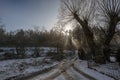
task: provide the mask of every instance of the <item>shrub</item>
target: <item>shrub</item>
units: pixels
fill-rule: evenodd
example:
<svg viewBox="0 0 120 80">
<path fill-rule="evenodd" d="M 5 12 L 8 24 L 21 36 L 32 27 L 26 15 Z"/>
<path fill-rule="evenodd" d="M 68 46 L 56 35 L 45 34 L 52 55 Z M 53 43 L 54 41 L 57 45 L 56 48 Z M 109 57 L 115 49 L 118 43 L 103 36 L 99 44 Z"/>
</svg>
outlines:
<svg viewBox="0 0 120 80">
<path fill-rule="evenodd" d="M 57 55 L 57 53 L 55 52 L 48 52 L 47 55 L 48 56 L 52 57 L 53 56 Z"/>
<path fill-rule="evenodd" d="M 58 54 L 54 56 L 52 56 L 53 61 L 54 60 L 60 61 L 64 59 L 64 58 L 63 54 Z"/>
</svg>

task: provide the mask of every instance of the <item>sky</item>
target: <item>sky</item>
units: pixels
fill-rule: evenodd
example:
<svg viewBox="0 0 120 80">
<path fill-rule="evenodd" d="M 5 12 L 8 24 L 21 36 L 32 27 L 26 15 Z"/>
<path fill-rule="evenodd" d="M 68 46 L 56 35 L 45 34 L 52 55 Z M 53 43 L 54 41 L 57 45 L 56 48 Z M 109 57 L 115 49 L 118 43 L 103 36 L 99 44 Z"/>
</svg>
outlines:
<svg viewBox="0 0 120 80">
<path fill-rule="evenodd" d="M 23 29 L 27 30 L 30 29 L 34 29 L 34 26 L 39 26 L 41 29 L 43 26 L 48 30 L 50 30 L 54 25 L 57 21 L 58 20 L 59 8 L 60 4 L 60 0 L 0 0 L 0 22 L 5 25 L 5 29 L 8 31 L 13 31 L 19 29 Z"/>
</svg>

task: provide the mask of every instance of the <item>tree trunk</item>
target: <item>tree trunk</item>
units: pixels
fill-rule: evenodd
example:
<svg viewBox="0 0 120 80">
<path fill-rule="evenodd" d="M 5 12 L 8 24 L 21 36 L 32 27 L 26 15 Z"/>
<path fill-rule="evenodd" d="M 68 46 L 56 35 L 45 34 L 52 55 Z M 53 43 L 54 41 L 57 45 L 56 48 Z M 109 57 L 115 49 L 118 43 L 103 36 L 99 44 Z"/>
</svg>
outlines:
<svg viewBox="0 0 120 80">
<path fill-rule="evenodd" d="M 96 43 L 95 45 L 93 34 L 90 30 L 88 25 L 88 21 L 86 20 L 82 21 L 84 20 L 81 20 L 77 14 L 74 14 L 74 17 L 79 23 L 82 27 L 83 30 L 88 44 L 90 49 L 91 58 L 93 57 L 91 56 L 96 56 L 96 50 L 95 52 L 96 48 Z"/>
<path fill-rule="evenodd" d="M 111 18 L 109 24 L 109 28 L 107 32 L 106 38 L 104 44 L 104 54 L 107 61 L 109 61 L 108 56 L 109 58 L 110 50 L 110 43 L 113 38 L 115 33 L 115 29 L 117 25 L 118 21 L 117 18 L 113 18 L 115 17 Z"/>
</svg>

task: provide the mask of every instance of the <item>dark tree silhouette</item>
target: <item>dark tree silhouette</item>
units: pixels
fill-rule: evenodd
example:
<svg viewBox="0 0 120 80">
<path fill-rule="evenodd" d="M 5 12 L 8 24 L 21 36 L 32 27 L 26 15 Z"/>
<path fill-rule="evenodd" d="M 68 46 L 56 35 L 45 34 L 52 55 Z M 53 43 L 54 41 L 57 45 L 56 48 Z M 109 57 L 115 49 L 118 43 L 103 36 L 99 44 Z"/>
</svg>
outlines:
<svg viewBox="0 0 120 80">
<path fill-rule="evenodd" d="M 73 20 L 74 19 L 80 24 L 82 28 L 86 38 L 88 44 L 90 49 L 90 53 L 95 56 L 96 54 L 95 49 L 96 51 L 96 45 L 94 41 L 94 38 L 93 33 L 90 29 L 90 20 L 92 20 L 94 16 L 93 17 L 94 13 L 94 9 L 95 3 L 94 5 L 94 0 L 90 0 L 89 2 L 86 0 L 62 0 L 61 8 L 62 10 L 61 9 L 62 14 L 60 20 L 61 20 L 66 23 L 65 21 L 66 21 L 68 22 Z"/>
<path fill-rule="evenodd" d="M 106 55 L 109 55 L 109 50 L 110 44 L 113 38 L 115 33 L 116 33 L 116 29 L 119 24 L 120 18 L 120 0 L 98 0 L 99 8 L 100 9 L 98 9 L 100 13 L 104 19 L 106 23 L 106 25 L 104 27 L 106 28 L 106 32 L 104 29 L 105 37 L 105 39 L 103 43 L 104 49 L 104 53 L 107 58 L 108 56 Z"/>
<path fill-rule="evenodd" d="M 90 1 L 86 0 L 62 0 L 61 3 L 61 16 L 60 18 L 61 22 L 65 23 L 65 24 L 69 22 L 74 20 L 78 22 L 81 26 L 83 30 L 85 36 L 88 44 L 91 51 L 91 54 L 95 56 L 101 53 L 103 56 L 102 50 L 99 50 L 99 48 L 104 50 L 105 54 L 109 49 L 109 47 L 111 40 L 112 40 L 116 30 L 117 25 L 119 24 L 120 19 L 119 15 L 120 17 L 120 0 L 88 0 Z M 105 36 L 103 39 L 101 43 L 101 45 L 97 46 L 95 41 L 94 38 L 94 34 L 90 27 L 94 27 L 92 23 L 92 21 L 93 23 L 95 19 L 96 21 L 96 16 L 100 16 L 96 14 L 98 13 L 101 14 L 102 15 L 104 20 L 102 20 L 106 23 L 104 27 L 108 27 L 104 29 L 106 30 L 104 30 L 101 26 L 100 29 L 104 34 Z M 97 9 L 98 9 L 99 12 L 97 12 L 96 8 Z M 100 20 L 99 24 L 101 22 Z M 104 25 L 103 23 L 102 25 Z M 99 26 L 98 24 L 97 26 Z M 95 5 L 96 4 L 98 5 Z"/>
</svg>

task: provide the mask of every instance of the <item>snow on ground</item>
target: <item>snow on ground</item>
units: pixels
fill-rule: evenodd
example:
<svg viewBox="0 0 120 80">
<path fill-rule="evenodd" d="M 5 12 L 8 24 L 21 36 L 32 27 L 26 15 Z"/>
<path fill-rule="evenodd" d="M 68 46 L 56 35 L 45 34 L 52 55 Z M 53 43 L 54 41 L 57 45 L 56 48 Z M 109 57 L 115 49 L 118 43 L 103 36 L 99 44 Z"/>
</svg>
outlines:
<svg viewBox="0 0 120 80">
<path fill-rule="evenodd" d="M 3 60 L 4 60 L 4 54 L 6 53 L 10 53 L 17 54 L 16 49 L 15 47 L 0 47 L 1 50 L 3 50 L 3 52 L 0 52 L 0 59 Z M 51 47 L 38 47 L 38 48 L 40 52 L 40 56 L 46 56 L 48 52 L 57 52 L 57 48 Z M 37 47 L 25 47 L 25 56 L 29 58 L 32 57 L 33 53 L 34 55 L 35 49 Z M 42 54 L 41 55 L 41 53 L 42 53 Z"/>
<path fill-rule="evenodd" d="M 55 78 L 54 80 L 65 80 L 64 75 L 61 74 L 61 75 Z"/>
<path fill-rule="evenodd" d="M 88 68 L 87 65 L 87 61 L 75 60 L 77 61 L 64 61 L 60 63 L 62 64 L 58 66 L 60 67 L 57 67 L 54 69 L 50 71 L 49 71 L 46 73 L 41 74 L 37 76 L 32 77 L 32 78 L 26 80 L 45 80 L 43 79 L 47 80 L 51 79 L 56 80 L 68 80 L 67 78 L 71 77 L 72 79 L 77 80 L 92 80 L 87 78 L 86 79 L 85 75 L 81 74 L 76 70 L 75 71 L 74 67 L 72 67 L 71 63 L 74 62 L 74 66 L 78 68 L 80 70 L 86 74 L 87 74 L 92 77 L 96 79 L 97 80 L 114 80 L 113 78 L 109 77 L 98 72 L 94 70 Z M 34 67 L 30 65 L 28 67 L 23 70 L 23 72 L 19 72 L 17 69 L 18 72 L 17 75 L 23 74 L 27 74 L 32 72 L 37 71 L 44 68 L 44 67 L 48 67 L 56 63 L 49 64 L 45 64 L 43 63 L 41 64 L 36 66 L 36 64 Z M 33 64 L 28 60 L 30 59 L 25 59 L 24 62 L 25 63 L 27 64 L 28 61 L 29 65 L 30 63 Z M 61 73 L 61 69 L 66 70 L 66 71 Z M 42 60 L 44 60 L 44 58 L 42 59 L 41 57 L 40 59 L 42 63 Z M 11 63 L 9 65 L 14 63 L 10 61 Z M 18 61 L 21 63 L 21 60 Z M 7 74 L 5 75 L 9 76 L 10 74 L 9 75 Z M 17 61 L 12 60 L 15 62 Z M 10 72 L 14 73 L 12 71 Z M 63 67 L 65 68 L 60 68 Z M 13 75 L 15 74 L 11 74 Z M 2 78 L 1 80 L 3 80 Z M 39 58 L 38 59 L 39 61 Z M 45 65 L 42 65 L 43 64 Z M 61 66 L 62 65 L 64 66 Z"/>
<path fill-rule="evenodd" d="M 52 66 L 57 64 L 57 62 L 46 62 L 48 63 L 44 62 L 45 58 L 43 57 L 38 57 L 40 58 L 35 58 L 23 59 L 11 60 L 1 61 L 0 64 L 0 80 L 2 80 L 6 79 L 10 77 L 24 75 L 28 75 L 28 74 L 42 70 L 46 68 L 48 68 Z"/>
<path fill-rule="evenodd" d="M 57 48 L 51 47 L 38 47 L 39 49 L 44 51 L 45 53 L 49 51 L 57 51 Z M 14 47 L 0 47 L 0 49 L 5 50 L 3 51 L 16 50 L 16 48 Z M 26 52 L 27 51 L 31 51 L 32 49 L 32 51 L 37 47 L 25 47 Z"/>
<path fill-rule="evenodd" d="M 60 70 L 56 69 L 53 69 L 55 70 L 51 70 L 46 73 L 41 74 L 28 79 L 25 80 L 43 80 L 50 77 L 54 74 L 55 74 Z"/>
<path fill-rule="evenodd" d="M 67 73 L 71 76 L 73 76 L 71 77 L 75 80 L 90 80 L 88 79 L 79 73 L 77 72 L 71 67 L 71 68 L 67 70 Z"/>
<path fill-rule="evenodd" d="M 92 77 L 93 77 L 97 80 L 115 80 L 113 78 L 109 77 L 98 72 L 94 70 L 88 68 L 87 65 L 87 61 L 83 61 L 77 60 L 75 64 L 76 67 L 86 74 L 91 76 Z"/>
<path fill-rule="evenodd" d="M 105 64 L 93 67 L 92 68 L 96 70 L 105 74 L 113 77 L 118 80 L 120 80 L 120 68 L 118 64 L 119 63 L 109 63 Z"/>
</svg>

